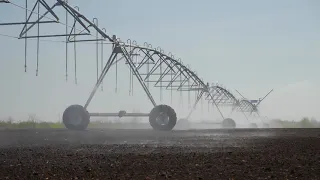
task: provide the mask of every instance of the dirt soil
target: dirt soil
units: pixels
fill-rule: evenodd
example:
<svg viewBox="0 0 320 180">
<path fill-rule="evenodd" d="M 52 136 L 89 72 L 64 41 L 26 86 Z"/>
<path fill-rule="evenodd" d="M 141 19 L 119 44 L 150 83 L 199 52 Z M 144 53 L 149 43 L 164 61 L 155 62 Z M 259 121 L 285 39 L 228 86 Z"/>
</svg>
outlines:
<svg viewBox="0 0 320 180">
<path fill-rule="evenodd" d="M 91 130 L 79 132 L 62 129 L 56 130 L 45 130 L 31 129 L 29 130 L 0 130 L 0 179 L 210 179 L 255 179 L 309 179 L 320 179 L 320 129 L 246 129 L 224 130 L 205 130 L 162 132 L 157 132 L 150 130 Z"/>
</svg>

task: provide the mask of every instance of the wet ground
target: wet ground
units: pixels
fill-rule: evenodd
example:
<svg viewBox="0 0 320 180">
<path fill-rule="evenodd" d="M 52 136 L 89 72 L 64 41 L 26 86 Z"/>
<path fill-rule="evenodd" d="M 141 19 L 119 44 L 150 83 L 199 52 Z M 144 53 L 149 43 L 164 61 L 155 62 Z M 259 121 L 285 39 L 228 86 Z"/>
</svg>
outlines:
<svg viewBox="0 0 320 180">
<path fill-rule="evenodd" d="M 264 129 L 206 130 L 160 132 L 149 130 L 106 130 L 98 129 L 83 131 L 71 131 L 64 129 L 53 130 L 49 129 L 32 129 L 28 130 L 0 130 L 0 179 L 211 179 L 311 179 L 320 179 L 320 129 Z"/>
</svg>

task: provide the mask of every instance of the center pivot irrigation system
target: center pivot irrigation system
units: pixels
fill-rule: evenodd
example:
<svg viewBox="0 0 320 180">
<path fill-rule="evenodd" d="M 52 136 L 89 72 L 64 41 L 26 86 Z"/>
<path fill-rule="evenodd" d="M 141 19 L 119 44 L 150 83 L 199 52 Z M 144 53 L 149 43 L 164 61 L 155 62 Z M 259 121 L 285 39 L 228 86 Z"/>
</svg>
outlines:
<svg viewBox="0 0 320 180">
<path fill-rule="evenodd" d="M 95 42 L 96 48 L 97 80 L 89 97 L 84 105 L 72 105 L 66 108 L 63 114 L 63 122 L 68 129 L 81 130 L 86 129 L 90 121 L 90 117 L 107 117 L 111 116 L 122 117 L 149 117 L 149 122 L 153 129 L 157 130 L 168 131 L 173 129 L 177 121 L 177 116 L 175 111 L 170 105 L 158 104 L 149 90 L 150 86 L 160 88 L 160 102 L 163 97 L 163 90 L 168 90 L 171 95 L 171 104 L 172 102 L 172 91 L 178 91 L 181 95 L 184 91 L 188 93 L 188 102 L 190 107 L 190 92 L 195 93 L 196 99 L 193 106 L 187 116 L 184 120 L 188 120 L 201 99 L 207 100 L 209 105 L 216 108 L 223 120 L 221 123 L 223 127 L 230 128 L 236 127 L 235 121 L 230 118 L 225 118 L 219 107 L 224 106 L 232 107 L 231 113 L 236 111 L 242 112 L 246 119 L 253 113 L 259 113 L 257 108 L 260 103 L 271 91 L 262 99 L 254 102 L 244 98 L 239 100 L 228 90 L 219 85 L 206 83 L 199 77 L 196 72 L 191 70 L 189 65 L 184 65 L 181 59 L 176 59 L 171 53 L 165 54 L 160 47 L 154 48 L 148 43 L 144 43 L 143 46 L 139 46 L 136 41 L 128 39 L 125 43 L 114 35 L 110 36 L 106 34 L 106 29 L 98 27 L 98 19 L 95 18 L 91 21 L 82 14 L 80 12 L 78 7 L 72 7 L 67 1 L 59 0 L 55 0 L 53 5 L 49 5 L 46 0 L 36 0 L 30 10 L 28 6 L 28 0 L 25 1 L 25 6 L 18 5 L 8 0 L 0 0 L 0 3 L 10 4 L 16 6 L 25 10 L 25 20 L 21 22 L 0 23 L 1 26 L 24 25 L 19 36 L 14 38 L 25 40 L 25 72 L 27 69 L 27 40 L 32 38 L 37 40 L 37 76 L 38 74 L 39 48 L 39 38 L 65 37 L 66 51 L 66 81 L 68 78 L 68 44 L 74 44 L 75 82 L 77 82 L 76 73 L 76 44 L 82 42 Z M 103 81 L 110 68 L 117 65 L 120 61 L 124 61 L 129 68 L 130 74 L 130 92 L 133 96 L 133 78 L 135 77 L 139 83 L 153 106 L 152 110 L 148 113 L 128 113 L 125 111 L 120 111 L 116 113 L 100 113 L 88 112 L 87 108 L 99 88 L 103 88 Z M 59 34 L 40 34 L 40 24 L 60 24 L 65 25 L 66 29 L 65 33 Z M 111 44 L 112 48 L 111 53 L 106 63 L 103 62 L 103 54 L 104 44 Z M 60 17 L 54 12 L 58 7 L 64 9 L 66 14 L 65 18 L 65 23 L 60 22 Z M 36 27 L 37 35 L 28 35 L 28 32 Z M 45 13 L 40 13 L 40 8 L 45 10 Z M 32 21 L 32 15 L 36 16 L 36 20 Z M 96 32 L 95 36 L 91 32 L 92 30 Z M 97 52 L 101 48 L 100 56 Z M 52 17 L 48 19 L 48 14 Z M 71 17 L 71 23 L 69 18 Z"/>
</svg>

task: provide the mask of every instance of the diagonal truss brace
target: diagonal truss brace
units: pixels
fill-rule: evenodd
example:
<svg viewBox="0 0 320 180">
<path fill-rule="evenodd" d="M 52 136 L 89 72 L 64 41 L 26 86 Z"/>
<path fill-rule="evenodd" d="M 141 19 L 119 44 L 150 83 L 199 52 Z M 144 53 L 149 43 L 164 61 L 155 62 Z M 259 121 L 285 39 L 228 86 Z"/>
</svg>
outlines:
<svg viewBox="0 0 320 180">
<path fill-rule="evenodd" d="M 57 23 L 59 22 L 59 18 L 58 17 L 52 10 L 56 5 L 56 4 L 50 8 L 48 4 L 44 1 L 46 0 L 37 0 L 33 8 L 25 22 L 20 22 L 4 23 L 0 23 L 0 26 L 17 25 L 25 25 L 21 33 L 24 31 L 25 31 L 26 27 L 27 24 L 32 24 L 33 27 L 35 24 L 48 23 Z M 36 8 L 39 3 L 46 9 L 47 9 L 47 12 L 41 16 L 41 19 L 39 19 L 36 21 L 30 22 L 30 19 Z M 49 13 L 56 19 L 53 19 L 49 21 L 42 21 L 40 20 L 48 14 Z M 8 1 L 0 1 L 0 3 L 2 2 L 7 3 L 11 3 Z M 27 8 L 27 3 L 28 1 L 26 0 L 26 10 Z M 20 37 L 22 36 L 20 33 Z M 27 13 L 26 16 L 28 16 Z M 25 34 L 27 32 L 23 33 Z"/>
<path fill-rule="evenodd" d="M 119 54 L 123 54 L 122 55 L 126 61 L 127 64 L 129 64 L 130 68 L 133 72 L 137 78 L 140 84 L 144 90 L 154 107 L 155 106 L 157 105 L 154 99 L 146 85 L 143 80 L 138 71 L 135 67 L 134 62 L 132 59 L 131 51 L 130 53 L 122 46 L 117 42 L 114 47 L 112 52 L 109 58 L 96 83 L 87 101 L 84 106 L 85 110 L 87 108 L 90 103 L 92 99 L 99 87 L 106 75 L 112 65 L 113 65 L 116 58 Z"/>
<path fill-rule="evenodd" d="M 213 97 L 210 93 L 208 86 L 209 87 L 208 85 L 207 88 L 208 89 L 201 89 L 198 94 L 197 97 L 197 98 L 194 104 L 192 109 L 190 111 L 186 119 L 188 120 L 190 117 L 192 113 L 195 109 L 200 100 L 204 94 L 205 93 L 207 93 L 210 98 L 212 101 L 212 106 L 216 106 L 217 109 L 219 113 L 223 120 L 224 119 L 225 119 L 223 114 L 220 109 L 218 105 L 215 101 Z"/>
<path fill-rule="evenodd" d="M 26 11 L 26 21 L 24 22 L 2 23 L 0 23 L 0 26 L 9 25 L 24 25 L 19 36 L 19 38 L 39 38 L 69 36 L 69 40 L 71 35 L 73 37 L 81 35 L 91 35 L 90 32 L 89 27 L 93 27 L 104 39 L 108 39 L 111 43 L 114 40 L 109 36 L 94 23 L 87 19 L 87 18 L 74 8 L 72 7 L 66 2 L 62 0 L 56 0 L 56 4 L 55 2 L 51 7 L 47 4 L 46 0 L 37 0 L 34 5 L 29 15 Z M 59 21 L 59 17 L 55 14 L 54 9 L 58 6 L 62 7 L 66 10 L 67 14 L 65 15 L 71 15 L 75 20 L 75 22 L 77 22 L 85 29 L 79 33 L 73 33 L 72 35 L 72 30 L 70 33 L 60 34 L 41 35 L 33 36 L 28 36 L 27 34 L 34 26 L 38 24 L 51 23 L 60 23 Z M 35 12 L 36 7 L 40 5 L 40 4 L 45 8 L 46 12 L 40 16 L 38 18 L 36 21 L 30 21 L 32 14 L 39 14 L 39 12 Z M 52 20 L 48 21 L 41 21 L 49 14 L 50 14 L 55 18 L 49 18 Z M 27 8 L 27 4 L 28 0 L 26 0 L 26 10 Z M 5 2 L 10 3 L 7 1 L 2 1 Z M 73 29 L 75 25 L 75 23 L 72 28 Z M 29 24 L 31 26 L 26 26 Z M 66 26 L 68 26 L 67 23 Z"/>
</svg>

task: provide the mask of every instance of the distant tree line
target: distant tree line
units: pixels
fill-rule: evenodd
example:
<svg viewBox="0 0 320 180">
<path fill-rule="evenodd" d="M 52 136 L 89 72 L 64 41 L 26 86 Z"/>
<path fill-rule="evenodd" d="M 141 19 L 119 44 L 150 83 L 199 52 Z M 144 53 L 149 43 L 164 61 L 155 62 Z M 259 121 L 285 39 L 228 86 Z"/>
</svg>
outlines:
<svg viewBox="0 0 320 180">
<path fill-rule="evenodd" d="M 313 118 L 304 117 L 299 121 L 293 121 L 277 119 L 272 120 L 272 123 L 275 123 L 280 125 L 284 128 L 320 128 L 320 122 Z"/>
</svg>

